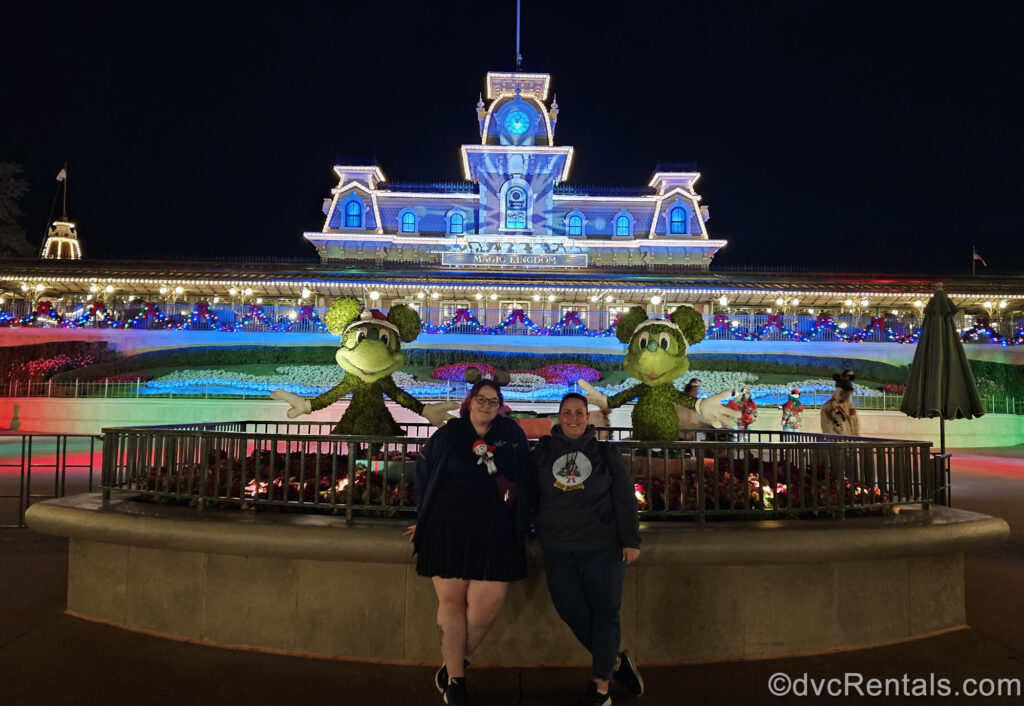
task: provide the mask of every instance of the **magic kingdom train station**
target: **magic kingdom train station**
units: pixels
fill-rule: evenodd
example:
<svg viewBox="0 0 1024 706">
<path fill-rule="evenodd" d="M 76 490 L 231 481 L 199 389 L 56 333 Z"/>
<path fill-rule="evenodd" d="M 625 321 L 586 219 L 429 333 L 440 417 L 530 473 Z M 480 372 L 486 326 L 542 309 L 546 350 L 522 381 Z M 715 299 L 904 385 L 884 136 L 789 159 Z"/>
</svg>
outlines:
<svg viewBox="0 0 1024 706">
<path fill-rule="evenodd" d="M 724 662 L 818 655 L 960 634 L 966 626 L 964 553 L 1004 543 L 1010 531 L 1005 520 L 952 507 L 950 448 L 1009 446 L 1024 442 L 1024 407 L 1013 397 L 1023 350 L 1024 283 L 1019 278 L 723 271 L 711 266 L 727 240 L 712 237 L 695 167 L 661 165 L 636 187 L 591 188 L 570 183 L 574 147 L 556 144 L 559 112 L 547 74 L 489 73 L 475 112 L 479 139 L 461 147 L 463 182 L 426 184 L 390 182 L 379 164 L 335 164 L 336 186 L 324 201 L 322 230 L 304 233 L 320 259 L 284 262 L 91 261 L 87 236 L 67 216 L 53 223 L 39 259 L 0 261 L 0 350 L 37 347 L 53 358 L 21 362 L 27 375 L 65 365 L 54 344 L 104 345 L 125 356 L 202 351 L 196 363 L 155 362 L 153 375 L 195 366 L 167 383 L 107 371 L 81 384 L 70 368 L 44 383 L 0 379 L 0 462 L 22 470 L 0 476 L 0 515 L 16 501 L 14 525 L 69 539 L 68 612 L 72 617 L 139 632 L 135 645 L 162 636 L 182 641 L 186 650 L 224 647 L 376 663 L 402 703 L 428 703 L 439 677 L 435 598 L 428 579 L 417 575 L 405 529 L 415 514 L 416 462 L 430 432 L 423 400 L 461 399 L 468 376 L 442 378 L 437 371 L 487 353 L 562 358 L 543 368 L 583 368 L 564 359 L 609 363 L 598 375 L 624 374 L 616 322 L 627 311 L 643 351 L 693 359 L 753 359 L 752 368 L 708 369 L 700 400 L 685 399 L 698 414 L 721 379 L 745 386 L 748 372 L 792 356 L 806 369 L 876 365 L 906 383 L 929 302 L 941 287 L 959 311 L 950 345 L 998 374 L 981 419 L 902 414 L 897 391 L 872 390 L 880 406 L 858 403 L 859 431 L 821 434 L 817 411 L 806 414 L 804 428 L 780 428 L 779 399 L 764 400 L 757 423 L 728 430 L 687 427 L 659 397 L 669 433 L 653 440 L 633 431 L 628 403 L 613 411 L 602 453 L 621 453 L 637 498 L 643 554 L 624 574 L 622 637 L 642 666 Z M 516 668 L 520 684 L 539 673 L 521 666 L 545 664 L 547 681 L 590 661 L 543 591 L 544 567 L 536 541 L 527 549 L 528 577 L 514 583 L 491 635 L 473 655 L 473 669 Z M 328 385 L 339 339 L 326 331 L 327 307 L 345 295 L 416 325 L 405 303 L 420 316 L 420 336 L 403 348 L 461 356 L 435 369 L 430 389 L 404 369 L 352 367 Z M 280 376 L 310 375 L 305 389 L 223 393 L 220 381 L 190 379 L 239 362 L 239 348 L 329 350 L 328 365 L 293 366 Z M 401 424 L 404 437 L 334 433 L 338 417 L 358 409 L 355 395 L 322 408 L 308 403 L 338 390 L 355 376 L 354 389 L 393 396 L 385 414 L 359 417 Z M 388 349 L 396 361 L 403 328 L 345 301 L 347 342 Z M 551 412 L 580 376 L 562 379 L 511 369 L 553 391 L 552 397 L 502 392 L 515 413 Z M 684 305 L 702 314 L 708 335 L 688 351 L 684 332 L 700 328 L 688 310 L 689 327 L 662 319 Z M 668 692 L 652 678 L 651 703 L 679 703 L 680 687 Z M 843 391 L 852 393 L 852 378 L 836 374 L 822 401 Z M 770 596 L 801 598 L 793 605 L 750 600 L 751 585 Z M 399 683 L 396 663 L 423 677 L 415 688 Z M 790 394 L 789 368 L 763 387 Z M 49 433 L 57 441 L 44 463 L 33 459 Z M 382 369 L 390 387 L 357 387 Z M 476 399 L 497 415 L 499 399 Z M 644 385 L 617 379 L 627 393 Z M 507 491 L 494 502 L 516 503 Z"/>
<path fill-rule="evenodd" d="M 319 255 L 319 262 L 272 262 L 92 261 L 71 220 L 55 221 L 39 260 L 8 260 L 0 265 L 0 323 L 10 327 L 163 328 L 239 331 L 314 331 L 326 305 L 339 296 L 354 295 L 377 309 L 404 302 L 419 311 L 425 334 L 478 333 L 608 336 L 618 314 L 637 304 L 656 316 L 688 304 L 704 314 L 710 340 L 913 341 L 924 305 L 940 277 L 776 272 L 729 272 L 710 268 L 716 253 L 728 242 L 709 233 L 710 212 L 698 192 L 700 174 L 689 165 L 658 166 L 646 185 L 605 188 L 577 186 L 570 182 L 574 148 L 555 143 L 560 107 L 550 96 L 550 74 L 487 73 L 485 95 L 475 104 L 479 141 L 460 148 L 464 182 L 391 183 L 377 164 L 337 164 L 337 185 L 323 203 L 323 229 L 303 234 Z M 1020 278 L 942 276 L 946 292 L 964 313 L 960 328 L 971 331 L 968 339 L 1005 345 L 1019 343 L 1024 291 Z"/>
</svg>

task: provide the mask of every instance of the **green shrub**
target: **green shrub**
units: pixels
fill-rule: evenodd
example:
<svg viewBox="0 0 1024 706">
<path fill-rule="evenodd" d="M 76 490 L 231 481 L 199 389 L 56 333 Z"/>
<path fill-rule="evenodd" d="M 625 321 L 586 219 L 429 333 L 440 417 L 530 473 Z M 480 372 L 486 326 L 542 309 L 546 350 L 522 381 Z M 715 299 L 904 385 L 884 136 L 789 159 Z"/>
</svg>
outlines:
<svg viewBox="0 0 1024 706">
<path fill-rule="evenodd" d="M 70 341 L 55 341 L 50 342 L 17 346 L 0 347 L 0 380 L 8 380 L 11 376 L 18 377 L 17 371 L 25 363 L 35 360 L 54 358 L 59 355 L 66 355 L 72 358 L 78 358 L 90 356 L 99 361 L 110 361 L 117 355 L 109 347 L 108 342 Z M 80 369 L 67 372 L 76 372 Z"/>
</svg>

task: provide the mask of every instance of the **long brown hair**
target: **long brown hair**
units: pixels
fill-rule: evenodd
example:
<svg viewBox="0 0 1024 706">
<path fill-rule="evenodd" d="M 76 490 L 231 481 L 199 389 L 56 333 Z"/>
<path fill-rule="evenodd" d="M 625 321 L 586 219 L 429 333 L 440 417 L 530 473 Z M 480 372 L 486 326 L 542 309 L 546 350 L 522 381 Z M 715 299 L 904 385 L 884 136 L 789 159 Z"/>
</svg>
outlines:
<svg viewBox="0 0 1024 706">
<path fill-rule="evenodd" d="M 480 378 L 470 389 L 461 403 L 459 409 L 460 417 L 468 417 L 473 398 L 485 387 L 490 387 L 496 392 L 499 403 L 498 407 L 499 411 L 504 405 L 504 399 L 501 390 L 497 383 L 488 378 Z"/>
</svg>

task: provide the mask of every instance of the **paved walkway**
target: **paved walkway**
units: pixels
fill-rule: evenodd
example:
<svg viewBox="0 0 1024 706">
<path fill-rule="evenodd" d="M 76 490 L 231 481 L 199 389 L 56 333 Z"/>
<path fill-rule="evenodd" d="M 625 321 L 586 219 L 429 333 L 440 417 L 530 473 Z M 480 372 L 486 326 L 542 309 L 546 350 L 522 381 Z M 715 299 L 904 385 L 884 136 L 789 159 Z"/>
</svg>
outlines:
<svg viewBox="0 0 1024 706">
<path fill-rule="evenodd" d="M 434 667 L 367 664 L 223 649 L 152 637 L 63 615 L 67 556 L 66 541 L 23 530 L 0 530 L 0 704 L 27 706 L 62 704 L 115 706 L 149 704 L 235 706 L 349 704 L 397 705 L 442 703 L 431 683 Z M 966 564 L 968 629 L 913 642 L 856 651 L 758 661 L 643 668 L 649 691 L 637 704 L 735 705 L 740 704 L 1024 704 L 1024 697 L 947 697 L 773 697 L 768 690 L 768 679 L 776 672 L 816 679 L 845 678 L 846 673 L 871 678 L 949 679 L 954 691 L 962 688 L 963 679 L 1014 678 L 1024 684 L 1024 473 L 1024 446 L 1007 449 L 975 449 L 954 453 L 954 506 L 1000 516 L 1010 522 L 1011 538 L 1006 545 L 969 554 Z M 492 669 L 473 667 L 468 674 L 474 704 L 566 705 L 570 704 L 587 680 L 587 669 Z M 801 596 L 764 596 L 751 586 L 751 599 L 763 602 L 768 610 L 799 611 Z M 617 704 L 630 702 L 624 693 L 612 691 Z"/>
</svg>

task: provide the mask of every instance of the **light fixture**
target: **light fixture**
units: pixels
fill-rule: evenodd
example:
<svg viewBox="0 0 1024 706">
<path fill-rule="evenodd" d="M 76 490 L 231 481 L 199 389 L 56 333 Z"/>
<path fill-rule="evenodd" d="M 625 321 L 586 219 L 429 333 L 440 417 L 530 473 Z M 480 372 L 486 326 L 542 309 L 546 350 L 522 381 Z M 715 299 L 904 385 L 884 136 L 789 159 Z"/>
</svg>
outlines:
<svg viewBox="0 0 1024 706">
<path fill-rule="evenodd" d="M 491 293 L 489 297 L 490 301 L 491 299 L 492 301 L 497 299 L 497 294 L 495 293 Z"/>
<path fill-rule="evenodd" d="M 417 298 L 422 300 L 423 299 L 426 297 L 425 292 L 424 292 L 421 291 L 416 294 Z"/>
<path fill-rule="evenodd" d="M 1 295 L 0 297 L 0 305 L 3 305 L 5 302 L 4 298 Z"/>
<path fill-rule="evenodd" d="M 294 311 L 289 311 L 288 316 L 291 321 L 295 321 L 297 318 L 297 313 Z"/>
<path fill-rule="evenodd" d="M 777 298 L 776 301 L 776 305 L 781 307 L 782 306 L 783 306 L 785 302 L 784 301 L 782 298 Z"/>
<path fill-rule="evenodd" d="M 431 298 L 435 300 L 438 299 L 439 299 L 440 295 L 438 291 L 437 293 L 436 291 L 431 293 Z"/>
<path fill-rule="evenodd" d="M 614 299 L 611 295 L 607 295 L 605 298 L 605 302 L 608 303 L 610 303 L 615 300 Z"/>
<path fill-rule="evenodd" d="M 920 300 L 915 300 L 914 305 L 914 306 L 919 308 L 923 306 L 923 302 Z"/>
<path fill-rule="evenodd" d="M 300 294 L 303 299 L 308 299 L 311 295 L 311 291 L 307 288 L 303 287 L 301 290 Z"/>
<path fill-rule="evenodd" d="M 258 305 L 262 304 L 262 298 L 257 297 L 255 301 L 257 305 Z"/>
<path fill-rule="evenodd" d="M 865 298 L 860 301 L 861 307 L 865 307 L 869 306 L 869 300 Z"/>
<path fill-rule="evenodd" d="M 107 285 L 104 289 L 105 293 L 109 294 L 113 293 L 114 289 L 115 288 L 111 285 Z"/>
<path fill-rule="evenodd" d="M 999 308 L 1001 309 L 1005 309 L 1006 308 L 1008 304 L 1006 300 L 1001 300 L 999 304 Z"/>
<path fill-rule="evenodd" d="M 369 293 L 369 299 L 374 302 L 380 299 L 380 295 L 378 291 L 374 290 L 370 292 Z"/>
<path fill-rule="evenodd" d="M 483 297 L 482 293 L 478 292 L 474 295 L 476 300 L 480 301 Z"/>
<path fill-rule="evenodd" d="M 851 299 L 846 299 L 844 303 L 846 305 L 845 306 L 849 307 L 853 305 L 853 300 Z"/>
<path fill-rule="evenodd" d="M 766 311 L 768 314 L 772 314 L 773 312 L 772 308 L 770 307 L 766 309 Z"/>
<path fill-rule="evenodd" d="M 248 296 L 252 295 L 253 291 L 251 287 L 246 287 L 243 291 L 244 295 Z"/>
<path fill-rule="evenodd" d="M 723 295 L 719 297 L 718 301 L 721 306 L 727 306 L 729 301 L 727 296 Z"/>
<path fill-rule="evenodd" d="M 890 311 L 892 315 L 897 316 L 899 312 L 897 312 L 899 311 L 894 309 Z"/>
<path fill-rule="evenodd" d="M 96 293 L 98 290 L 98 286 L 94 284 L 89 285 L 89 292 L 92 293 Z"/>
<path fill-rule="evenodd" d="M 166 286 L 162 285 L 159 288 L 159 293 L 162 295 L 166 294 L 168 290 Z"/>
<path fill-rule="evenodd" d="M 539 294 L 534 294 L 532 298 L 532 300 L 536 302 L 541 300 L 539 299 L 541 298 Z"/>
<path fill-rule="evenodd" d="M 597 295 L 593 295 L 590 297 L 590 301 L 593 302 L 597 302 L 599 298 Z"/>
<path fill-rule="evenodd" d="M 989 309 L 993 308 L 993 302 L 991 301 L 984 301 L 983 305 L 985 309 Z"/>
<path fill-rule="evenodd" d="M 800 302 L 800 300 L 798 299 L 793 299 L 792 302 L 793 306 L 799 306 Z"/>
<path fill-rule="evenodd" d="M 38 292 L 42 292 L 44 289 L 44 285 L 40 283 L 35 284 L 35 291 Z"/>
<path fill-rule="evenodd" d="M 177 295 L 181 295 L 184 291 L 183 289 L 180 285 L 175 287 L 174 292 Z"/>
<path fill-rule="evenodd" d="M 214 296 L 212 302 L 214 304 L 218 304 L 220 300 L 219 296 Z"/>
<path fill-rule="evenodd" d="M 810 315 L 814 315 L 815 313 L 815 312 L 814 308 L 808 308 L 808 312 Z"/>
<path fill-rule="evenodd" d="M 25 284 L 23 283 L 20 285 L 21 291 L 25 292 L 28 291 L 28 286 Z"/>
<path fill-rule="evenodd" d="M 661 304 L 662 300 L 662 298 L 658 295 L 653 295 L 650 300 L 652 305 L 658 306 L 657 305 Z"/>
<path fill-rule="evenodd" d="M 237 295 L 238 291 L 235 287 L 231 287 L 228 291 L 229 295 L 233 297 Z"/>
</svg>

